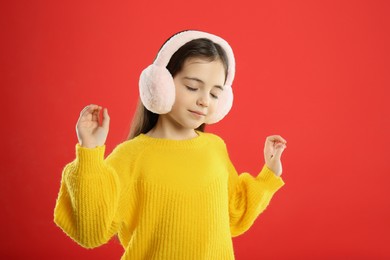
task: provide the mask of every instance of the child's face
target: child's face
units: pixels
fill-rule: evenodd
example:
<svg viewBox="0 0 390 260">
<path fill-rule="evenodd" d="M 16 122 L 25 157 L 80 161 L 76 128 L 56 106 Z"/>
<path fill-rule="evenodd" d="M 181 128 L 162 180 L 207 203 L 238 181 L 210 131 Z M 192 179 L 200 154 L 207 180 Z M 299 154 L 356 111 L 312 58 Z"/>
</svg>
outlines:
<svg viewBox="0 0 390 260">
<path fill-rule="evenodd" d="M 210 61 L 199 58 L 189 58 L 184 62 L 182 70 L 174 76 L 174 80 L 176 91 L 176 95 L 175 102 L 171 111 L 167 116 L 182 128 L 195 129 L 205 122 L 208 117 L 215 112 L 216 105 L 219 100 L 218 98 L 223 90 L 225 79 L 225 68 L 220 60 Z"/>
</svg>

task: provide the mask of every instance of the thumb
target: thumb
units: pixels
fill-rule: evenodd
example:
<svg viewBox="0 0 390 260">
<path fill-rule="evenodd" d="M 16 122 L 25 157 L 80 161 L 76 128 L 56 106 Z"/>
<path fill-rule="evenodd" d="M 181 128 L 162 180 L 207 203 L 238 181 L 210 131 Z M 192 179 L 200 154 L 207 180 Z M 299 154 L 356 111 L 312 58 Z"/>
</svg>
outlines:
<svg viewBox="0 0 390 260">
<path fill-rule="evenodd" d="M 106 108 L 104 108 L 103 113 L 102 127 L 107 130 L 109 129 L 110 118 L 108 113 L 108 109 Z"/>
</svg>

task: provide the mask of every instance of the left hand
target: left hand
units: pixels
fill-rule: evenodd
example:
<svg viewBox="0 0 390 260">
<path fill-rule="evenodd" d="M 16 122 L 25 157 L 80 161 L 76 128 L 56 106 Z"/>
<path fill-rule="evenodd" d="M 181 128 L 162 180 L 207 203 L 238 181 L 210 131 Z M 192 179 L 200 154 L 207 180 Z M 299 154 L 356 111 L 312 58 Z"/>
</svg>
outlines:
<svg viewBox="0 0 390 260">
<path fill-rule="evenodd" d="M 287 141 L 280 136 L 278 135 L 267 136 L 265 143 L 264 150 L 264 155 L 266 166 L 271 170 L 279 177 L 282 173 L 282 169 L 281 156 L 286 146 Z"/>
</svg>

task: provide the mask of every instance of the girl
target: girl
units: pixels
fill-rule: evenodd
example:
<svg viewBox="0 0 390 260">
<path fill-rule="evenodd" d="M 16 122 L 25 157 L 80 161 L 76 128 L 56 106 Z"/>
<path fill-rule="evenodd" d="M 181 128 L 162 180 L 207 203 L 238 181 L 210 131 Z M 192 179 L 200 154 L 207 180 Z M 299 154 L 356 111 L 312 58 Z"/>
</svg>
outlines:
<svg viewBox="0 0 390 260">
<path fill-rule="evenodd" d="M 87 106 L 81 111 L 76 130 L 79 142 L 76 146 L 76 159 L 65 166 L 54 214 L 55 223 L 68 235 L 83 247 L 93 248 L 106 243 L 116 233 L 125 251 L 121 259 L 234 259 L 232 238 L 245 232 L 269 203 L 273 195 L 284 183 L 280 177 L 282 172 L 281 155 L 287 144 L 282 137 L 275 135 L 266 138 L 264 150 L 265 164 L 256 178 L 247 173 L 238 175 L 229 158 L 224 141 L 217 136 L 203 132 L 205 123 L 215 123 L 224 117 L 230 109 L 233 98 L 231 86 L 234 77 L 235 65 L 233 53 L 227 42 L 217 36 L 199 31 L 184 31 L 173 36 L 163 45 L 153 64 L 143 71 L 140 78 L 140 101 L 135 115 L 128 140 L 118 145 L 108 157 L 104 160 L 105 146 L 110 120 L 107 109 L 94 104 Z M 103 115 L 101 125 L 99 115 L 102 109 Z"/>
</svg>

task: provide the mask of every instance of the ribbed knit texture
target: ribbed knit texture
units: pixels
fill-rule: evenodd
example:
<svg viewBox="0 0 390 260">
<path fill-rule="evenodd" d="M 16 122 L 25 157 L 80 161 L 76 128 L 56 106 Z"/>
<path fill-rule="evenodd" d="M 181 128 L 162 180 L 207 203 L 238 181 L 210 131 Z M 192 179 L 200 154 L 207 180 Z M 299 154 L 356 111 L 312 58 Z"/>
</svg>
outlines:
<svg viewBox="0 0 390 260">
<path fill-rule="evenodd" d="M 105 243 L 117 233 L 125 252 L 121 259 L 181 259 L 234 259 L 232 237 L 237 236 L 247 231 L 260 213 L 266 208 L 275 192 L 285 183 L 265 166 L 256 178 L 247 173 L 238 175 L 230 160 L 223 140 L 212 134 L 198 132 L 199 136 L 193 139 L 180 141 L 154 138 L 142 134 L 135 138 L 118 145 L 108 157 L 104 159 L 105 146 L 89 149 L 76 144 L 76 159 L 64 167 L 61 186 L 54 213 L 54 221 L 65 233 L 83 247 L 92 248 Z"/>
</svg>

